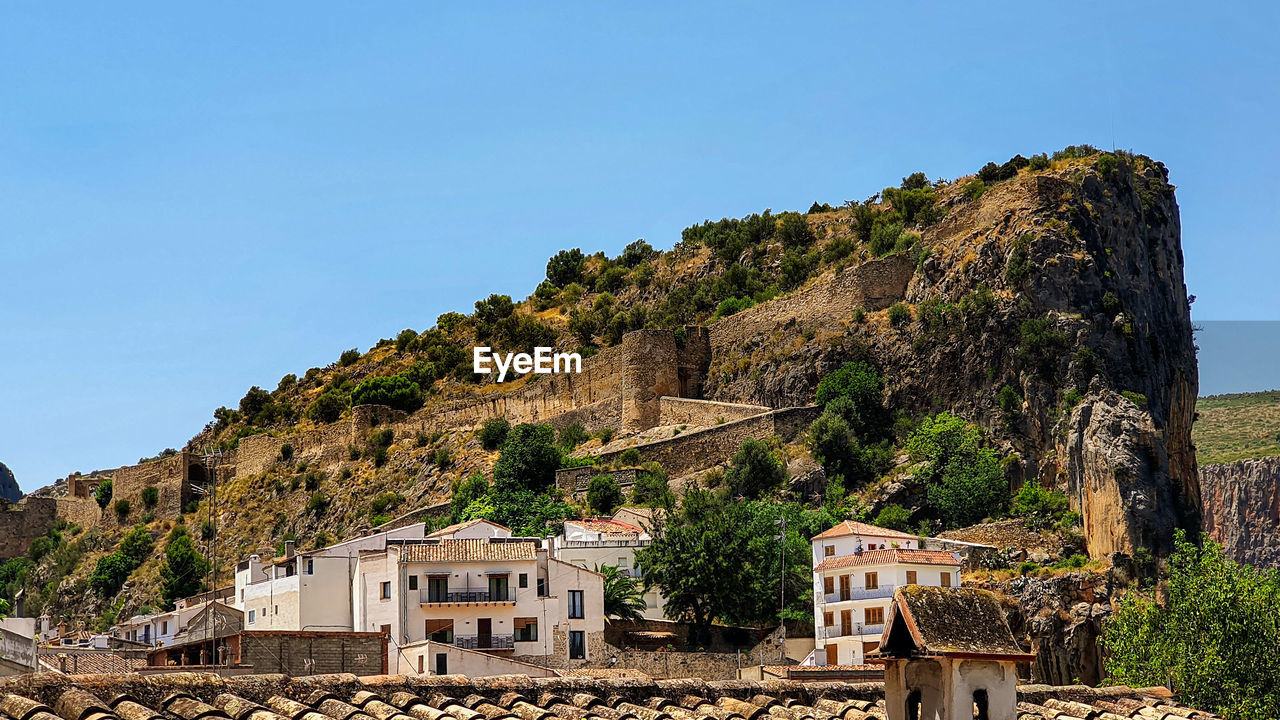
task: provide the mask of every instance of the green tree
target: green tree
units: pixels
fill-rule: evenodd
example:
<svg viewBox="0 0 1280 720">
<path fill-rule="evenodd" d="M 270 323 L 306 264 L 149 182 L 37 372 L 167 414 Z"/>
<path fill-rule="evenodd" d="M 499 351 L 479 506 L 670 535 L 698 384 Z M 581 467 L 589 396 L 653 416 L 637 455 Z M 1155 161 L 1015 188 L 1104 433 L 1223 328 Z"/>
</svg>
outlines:
<svg viewBox="0 0 1280 720">
<path fill-rule="evenodd" d="M 161 579 L 161 592 L 166 609 L 172 608 L 175 600 L 193 595 L 201 591 L 204 585 L 203 579 L 212 566 L 195 548 L 191 537 L 184 525 L 178 525 L 170 532 L 165 551 L 165 559 L 160 569 Z"/>
<path fill-rule="evenodd" d="M 240 401 L 239 406 L 239 410 L 245 417 L 251 418 L 255 416 L 269 405 L 272 399 L 270 393 L 255 385 L 251 387 Z"/>
<path fill-rule="evenodd" d="M 563 287 L 570 283 L 580 282 L 582 278 L 582 273 L 585 257 L 580 249 L 575 248 L 571 250 L 561 250 L 549 259 L 546 268 L 546 278 L 556 286 Z"/>
<path fill-rule="evenodd" d="M 655 462 L 646 463 L 637 474 L 632 489 L 631 502 L 639 506 L 670 509 L 675 506 L 675 497 L 669 486 L 669 479 L 667 474 L 659 464 Z"/>
<path fill-rule="evenodd" d="M 335 390 L 325 390 L 310 405 L 306 412 L 306 416 L 313 421 L 323 423 L 330 423 L 339 419 L 348 405 L 347 399 L 339 392 Z"/>
<path fill-rule="evenodd" d="M 112 497 L 112 491 L 113 485 L 112 480 L 108 479 L 98 485 L 94 491 L 94 498 L 100 508 L 105 509 L 110 502 Z"/>
<path fill-rule="evenodd" d="M 561 429 L 559 433 L 559 443 L 562 449 L 566 452 L 571 451 L 579 445 L 586 441 L 589 437 L 581 423 L 573 423 Z"/>
<path fill-rule="evenodd" d="M 158 489 L 153 486 L 149 486 L 142 489 L 140 496 L 144 505 L 148 510 L 154 508 L 158 501 Z"/>
<path fill-rule="evenodd" d="M 609 515 L 616 508 L 624 502 L 625 498 L 618 483 L 611 474 L 600 474 L 591 478 L 588 485 L 587 498 L 588 504 L 592 511 L 599 515 Z"/>
<path fill-rule="evenodd" d="M 634 268 L 638 266 L 642 263 L 656 257 L 658 253 L 652 246 L 643 239 L 638 239 L 625 247 L 619 259 L 622 264 L 629 268 Z"/>
<path fill-rule="evenodd" d="M 363 405 L 383 405 L 407 412 L 413 412 L 422 406 L 423 394 L 420 387 L 403 375 L 372 377 L 361 382 L 352 393 L 351 400 L 352 406 Z"/>
<path fill-rule="evenodd" d="M 1069 509 L 1069 501 L 1065 494 L 1042 486 L 1038 479 L 1031 479 L 1024 483 L 1013 497 L 1010 509 L 1010 515 L 1022 518 L 1030 529 L 1042 529 L 1057 523 Z"/>
<path fill-rule="evenodd" d="M 452 521 L 456 523 L 462 521 L 464 513 L 471 503 L 486 496 L 489 492 L 490 488 L 489 482 L 481 472 L 474 472 L 465 480 L 458 482 L 450 499 L 450 506 Z"/>
<path fill-rule="evenodd" d="M 746 439 L 731 460 L 731 465 L 726 474 L 726 480 L 733 493 L 748 499 L 755 499 L 776 489 L 787 479 L 786 469 L 763 442 L 752 439 Z"/>
<path fill-rule="evenodd" d="M 1169 567 L 1169 577 L 1163 606 L 1148 595 L 1134 590 L 1125 595 L 1115 616 L 1106 624 L 1101 642 L 1106 649 L 1106 669 L 1113 681 L 1134 686 L 1166 686 L 1172 688 L 1182 702 L 1235 720 L 1261 720 L 1275 717 L 1275 708 L 1280 706 L 1280 578 L 1274 570 L 1260 570 L 1235 563 L 1212 541 L 1200 547 L 1188 542 L 1179 529 Z"/>
<path fill-rule="evenodd" d="M 666 514 L 655 529 L 653 543 L 636 552 L 636 564 L 643 569 L 646 583 L 660 588 L 666 598 L 665 613 L 671 618 L 691 623 L 690 644 L 706 646 L 712 621 L 748 624 L 776 624 L 780 614 L 779 600 L 784 582 L 787 605 L 783 616 L 801 618 L 812 612 L 809 538 L 836 521 L 823 511 L 811 511 L 798 504 L 763 501 L 734 501 L 727 493 L 688 486 L 679 510 Z M 784 544 L 786 548 L 786 573 L 782 565 Z M 785 532 L 780 532 L 785 517 Z"/>
<path fill-rule="evenodd" d="M 819 382 L 816 393 L 816 403 L 826 409 L 834 410 L 844 417 L 853 433 L 858 437 L 865 440 L 875 439 L 883 435 L 888 425 L 887 413 L 884 407 L 884 381 L 879 371 L 866 361 L 845 362 L 840 368 L 826 374 Z"/>
<path fill-rule="evenodd" d="M 638 580 L 622 573 L 616 565 L 595 565 L 595 572 L 603 575 L 604 597 L 604 610 L 606 618 L 634 621 L 641 620 L 643 611 L 648 607 L 643 598 L 643 587 Z"/>
<path fill-rule="evenodd" d="M 477 435 L 479 441 L 483 449 L 491 451 L 500 448 L 504 443 L 511 428 L 510 424 L 505 418 L 495 417 L 485 421 Z"/>
<path fill-rule="evenodd" d="M 128 558 L 118 551 L 105 555 L 99 559 L 89 579 L 90 586 L 100 597 L 107 598 L 118 594 L 130 574 L 136 567 Z"/>
<path fill-rule="evenodd" d="M 150 556 L 154 543 L 152 536 L 145 526 L 140 524 L 131 528 L 121 541 L 119 551 L 132 565 L 131 569 L 140 566 Z"/>
<path fill-rule="evenodd" d="M 900 505 L 890 504 L 881 509 L 873 521 L 874 525 L 894 530 L 905 531 L 908 529 L 910 520 L 910 511 Z"/>
<path fill-rule="evenodd" d="M 502 446 L 499 458 L 493 469 L 493 482 L 495 490 L 500 494 L 520 490 L 543 490 L 554 485 L 555 473 L 561 466 L 561 453 L 554 441 L 554 428 L 550 425 L 521 424 L 512 428 Z"/>
<path fill-rule="evenodd" d="M 926 485 L 926 495 L 929 505 L 948 527 L 963 527 L 979 522 L 988 516 L 997 514 L 1004 506 L 1009 495 L 998 456 L 993 449 L 984 446 L 980 428 L 948 413 L 941 413 L 925 419 L 908 440 L 907 449 L 913 460 L 924 462 L 916 477 Z"/>
</svg>

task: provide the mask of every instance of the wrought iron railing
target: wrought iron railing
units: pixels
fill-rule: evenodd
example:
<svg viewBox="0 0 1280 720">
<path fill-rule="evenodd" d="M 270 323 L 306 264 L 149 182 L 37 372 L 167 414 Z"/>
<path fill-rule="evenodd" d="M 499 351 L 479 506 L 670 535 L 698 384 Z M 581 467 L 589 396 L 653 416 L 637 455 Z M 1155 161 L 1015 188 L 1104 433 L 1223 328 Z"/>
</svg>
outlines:
<svg viewBox="0 0 1280 720">
<path fill-rule="evenodd" d="M 437 603 L 473 603 L 496 602 L 508 602 L 515 601 L 515 593 L 510 589 L 498 592 L 483 591 L 431 592 L 424 588 L 421 592 L 420 602 L 424 604 Z"/>
<path fill-rule="evenodd" d="M 514 649 L 514 635 L 497 635 L 481 636 L 473 635 L 459 636 L 455 635 L 454 645 L 459 648 L 473 650 Z"/>
</svg>

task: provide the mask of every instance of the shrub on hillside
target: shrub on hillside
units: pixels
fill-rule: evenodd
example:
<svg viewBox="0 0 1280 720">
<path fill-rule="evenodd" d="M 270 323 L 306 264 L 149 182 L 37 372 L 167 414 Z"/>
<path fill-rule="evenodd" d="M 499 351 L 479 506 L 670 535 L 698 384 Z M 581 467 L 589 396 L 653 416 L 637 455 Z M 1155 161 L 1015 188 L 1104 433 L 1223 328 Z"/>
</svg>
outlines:
<svg viewBox="0 0 1280 720">
<path fill-rule="evenodd" d="M 112 497 L 112 491 L 113 485 L 112 480 L 108 479 L 99 484 L 94 491 L 94 498 L 100 508 L 105 509 L 110 502 Z"/>
<path fill-rule="evenodd" d="M 792 212 L 779 214 L 775 231 L 775 237 L 786 248 L 792 248 L 805 247 L 813 244 L 817 240 L 803 215 Z"/>
<path fill-rule="evenodd" d="M 998 514 L 1008 501 L 1008 492 L 998 456 L 992 448 L 984 446 L 980 428 L 948 413 L 942 413 L 925 419 L 907 441 L 906 448 L 912 459 L 923 463 L 915 477 L 925 485 L 928 504 L 947 527 L 964 527 Z"/>
<path fill-rule="evenodd" d="M 877 515 L 873 522 L 874 525 L 894 530 L 903 531 L 907 531 L 910 521 L 910 511 L 899 505 L 891 504 L 884 507 Z"/>
<path fill-rule="evenodd" d="M 727 483 L 734 494 L 749 499 L 756 499 L 775 490 L 787 480 L 787 474 L 784 465 L 772 454 L 767 445 L 754 439 L 746 439 L 733 457 L 725 478 Z"/>
<path fill-rule="evenodd" d="M 407 412 L 413 412 L 422 406 L 423 394 L 419 386 L 402 375 L 370 377 L 360 383 L 353 392 L 351 398 L 351 406 L 364 405 L 383 405 Z"/>
<path fill-rule="evenodd" d="M 572 450 L 590 438 L 582 424 L 573 423 L 561 429 L 558 438 L 560 446 L 567 452 Z"/>
<path fill-rule="evenodd" d="M 348 400 L 339 392 L 332 390 L 327 390 L 322 393 L 311 403 L 306 412 L 308 419 L 320 423 L 331 423 L 338 420 L 348 405 Z"/>
<path fill-rule="evenodd" d="M 342 352 L 339 357 L 338 364 L 339 367 L 344 367 L 352 365 L 360 359 L 361 355 L 358 349 L 353 348 Z"/>
<path fill-rule="evenodd" d="M 740 298 L 727 298 L 720 303 L 715 311 L 714 318 L 718 319 L 732 315 L 740 311 L 755 305 L 755 301 L 748 297 L 742 297 Z"/>
<path fill-rule="evenodd" d="M 633 504 L 646 507 L 667 508 L 673 507 L 675 503 L 675 496 L 670 489 L 668 476 L 661 466 L 655 462 L 644 463 L 643 469 L 637 473 L 632 489 L 631 500 Z"/>
<path fill-rule="evenodd" d="M 490 451 L 496 450 L 504 443 L 511 428 L 510 424 L 505 418 L 497 417 L 485 421 L 476 435 L 483 449 Z"/>
<path fill-rule="evenodd" d="M 891 325 L 895 328 L 901 328 L 910 323 L 912 319 L 912 315 L 910 307 L 902 302 L 896 302 L 888 309 L 888 319 Z"/>
<path fill-rule="evenodd" d="M 542 491 L 554 485 L 555 471 L 561 467 L 561 452 L 554 442 L 555 431 L 551 425 L 520 424 L 512 428 L 502 446 L 499 458 L 493 469 L 493 486 L 499 494 L 523 490 Z"/>
<path fill-rule="evenodd" d="M 570 283 L 578 283 L 582 278 L 582 273 L 585 257 L 580 249 L 575 248 L 571 250 L 561 250 L 549 259 L 546 268 L 546 278 L 556 286 L 564 287 Z"/>
<path fill-rule="evenodd" d="M 147 486 L 141 491 L 140 496 L 145 508 L 149 510 L 155 507 L 158 501 L 158 489 L 153 486 Z"/>
<path fill-rule="evenodd" d="M 625 247 L 619 258 L 620 263 L 629 268 L 635 268 L 645 262 L 651 260 L 657 256 L 658 252 L 648 243 L 643 239 L 638 239 Z"/>
<path fill-rule="evenodd" d="M 1058 523 L 1068 510 L 1069 502 L 1065 494 L 1042 486 L 1038 479 L 1031 479 L 1024 483 L 1013 497 L 1010 508 L 1010 515 L 1023 519 L 1029 529 L 1042 529 L 1050 527 Z"/>
<path fill-rule="evenodd" d="M 588 504 L 592 511 L 599 515 L 610 515 L 614 509 L 623 503 L 625 499 L 618 483 L 611 474 L 600 474 L 591 478 L 588 485 L 587 498 Z"/>
<path fill-rule="evenodd" d="M 119 519 L 123 519 L 127 517 L 131 509 L 131 504 L 129 500 L 125 499 L 120 499 L 115 502 L 114 507 L 115 513 Z"/>
<path fill-rule="evenodd" d="M 419 335 L 414 329 L 403 329 L 396 337 L 395 344 L 398 352 L 405 352 L 416 348 Z"/>
<path fill-rule="evenodd" d="M 636 466 L 641 464 L 641 455 L 637 448 L 632 447 L 626 449 L 620 454 L 618 459 L 621 465 L 626 466 Z"/>
</svg>

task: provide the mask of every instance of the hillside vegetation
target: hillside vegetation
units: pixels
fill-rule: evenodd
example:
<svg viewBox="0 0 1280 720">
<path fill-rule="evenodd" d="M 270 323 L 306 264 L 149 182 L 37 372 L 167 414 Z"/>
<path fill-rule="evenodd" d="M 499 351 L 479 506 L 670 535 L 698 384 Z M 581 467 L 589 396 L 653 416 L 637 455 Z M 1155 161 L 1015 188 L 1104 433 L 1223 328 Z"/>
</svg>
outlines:
<svg viewBox="0 0 1280 720">
<path fill-rule="evenodd" d="M 1196 408 L 1198 417 L 1193 429 L 1193 436 L 1196 446 L 1197 461 L 1201 465 L 1224 463 L 1245 459 L 1273 456 L 1280 456 L 1280 390 L 1263 392 L 1219 395 L 1199 398 Z"/>
</svg>

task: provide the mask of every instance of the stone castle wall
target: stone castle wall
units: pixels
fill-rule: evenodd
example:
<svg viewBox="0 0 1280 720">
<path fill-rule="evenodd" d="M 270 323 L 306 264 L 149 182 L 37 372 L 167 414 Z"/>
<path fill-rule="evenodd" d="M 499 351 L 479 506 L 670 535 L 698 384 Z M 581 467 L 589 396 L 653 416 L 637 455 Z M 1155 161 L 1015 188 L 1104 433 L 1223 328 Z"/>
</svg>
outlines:
<svg viewBox="0 0 1280 720">
<path fill-rule="evenodd" d="M 172 456 L 136 465 L 118 468 L 113 473 L 111 503 L 101 515 L 101 524 L 105 527 L 134 524 L 144 512 L 153 512 L 157 518 L 174 518 L 180 515 L 185 504 L 197 497 L 192 485 L 206 485 L 206 472 L 202 458 L 187 451 L 183 451 Z M 151 508 L 146 507 L 142 497 L 143 491 L 149 487 L 156 488 L 158 496 L 155 506 Z M 130 507 L 129 515 L 122 519 L 117 517 L 114 507 L 119 500 L 128 500 Z"/>
<path fill-rule="evenodd" d="M 666 439 L 635 446 L 644 462 L 657 461 L 672 478 L 711 467 L 731 456 L 746 439 L 764 440 L 777 435 L 789 441 L 806 428 L 819 415 L 816 405 L 776 410 L 744 419 L 682 433 Z M 605 463 L 616 461 L 625 449 L 600 454 L 600 462 Z"/>
<path fill-rule="evenodd" d="M 672 397 L 661 397 L 658 426 L 681 425 L 689 425 L 699 427 L 712 426 L 740 420 L 769 412 L 770 408 L 764 406 L 740 404 Z"/>
</svg>

